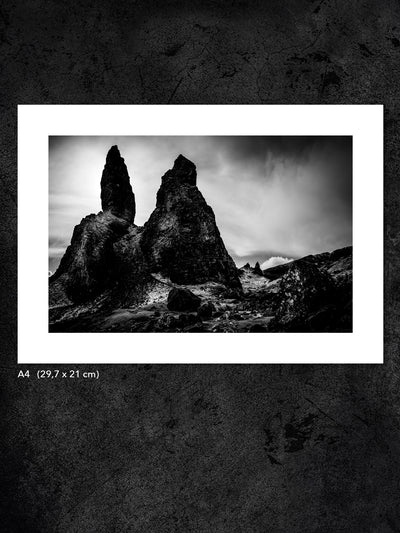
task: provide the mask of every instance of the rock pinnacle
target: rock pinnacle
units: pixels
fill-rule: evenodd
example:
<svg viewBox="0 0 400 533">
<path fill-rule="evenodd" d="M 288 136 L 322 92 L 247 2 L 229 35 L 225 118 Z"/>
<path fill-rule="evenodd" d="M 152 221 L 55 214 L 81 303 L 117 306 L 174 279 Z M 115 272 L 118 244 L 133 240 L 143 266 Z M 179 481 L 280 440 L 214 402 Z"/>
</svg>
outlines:
<svg viewBox="0 0 400 533">
<path fill-rule="evenodd" d="M 115 145 L 110 148 L 106 158 L 106 163 L 102 174 L 101 183 L 101 196 L 102 208 L 104 212 L 109 212 L 114 215 L 125 220 L 130 223 L 134 223 L 135 213 L 135 197 L 130 184 L 130 180 L 124 160 L 121 156 L 118 147 Z"/>
</svg>

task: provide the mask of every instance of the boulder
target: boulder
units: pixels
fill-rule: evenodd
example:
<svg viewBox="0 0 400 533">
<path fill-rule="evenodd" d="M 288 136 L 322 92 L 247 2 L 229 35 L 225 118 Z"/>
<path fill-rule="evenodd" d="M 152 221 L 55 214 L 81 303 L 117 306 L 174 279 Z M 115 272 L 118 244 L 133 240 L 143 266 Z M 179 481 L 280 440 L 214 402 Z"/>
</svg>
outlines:
<svg viewBox="0 0 400 533">
<path fill-rule="evenodd" d="M 335 290 L 335 283 L 331 275 L 325 269 L 319 269 L 316 265 L 306 261 L 298 260 L 290 266 L 287 272 L 281 279 L 276 301 L 275 317 L 271 323 L 269 329 L 279 331 L 309 331 L 310 327 L 309 320 L 314 314 L 331 303 Z"/>
<path fill-rule="evenodd" d="M 188 289 L 179 287 L 180 288 L 175 287 L 169 292 L 168 297 L 167 306 L 169 310 L 179 312 L 192 312 L 197 310 L 201 303 L 201 299 L 193 293 Z"/>
</svg>

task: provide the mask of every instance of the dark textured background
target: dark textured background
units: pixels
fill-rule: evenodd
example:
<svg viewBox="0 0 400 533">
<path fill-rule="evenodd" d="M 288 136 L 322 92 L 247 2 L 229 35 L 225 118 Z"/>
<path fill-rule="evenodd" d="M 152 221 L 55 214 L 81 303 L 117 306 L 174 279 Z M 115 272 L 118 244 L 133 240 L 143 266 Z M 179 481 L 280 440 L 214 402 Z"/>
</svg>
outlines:
<svg viewBox="0 0 400 533">
<path fill-rule="evenodd" d="M 2 66 L 0 91 L 1 95 L 1 316 L 2 428 L 1 502 L 4 507 L 0 530 L 8 532 L 333 532 L 400 532 L 400 443 L 399 436 L 400 414 L 398 345 L 400 308 L 397 293 L 399 289 L 399 138 L 400 2 L 326 0 L 170 2 L 100 1 L 21 0 L 2 4 L 0 11 Z M 16 104 L 119 103 L 384 103 L 385 111 L 386 362 L 384 366 L 101 366 L 102 377 L 96 382 L 16 380 Z"/>
</svg>

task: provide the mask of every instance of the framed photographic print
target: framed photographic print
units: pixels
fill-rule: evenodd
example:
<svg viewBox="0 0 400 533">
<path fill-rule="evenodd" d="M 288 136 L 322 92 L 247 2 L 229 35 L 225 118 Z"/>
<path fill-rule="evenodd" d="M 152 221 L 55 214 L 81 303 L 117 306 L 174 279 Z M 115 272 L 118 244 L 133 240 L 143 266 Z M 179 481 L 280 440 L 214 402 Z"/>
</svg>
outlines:
<svg viewBox="0 0 400 533">
<path fill-rule="evenodd" d="M 97 106 L 19 106 L 19 362 L 58 363 L 383 363 L 383 107 L 375 105 L 272 106 Z M 41 350 L 30 351 L 32 341 L 41 346 Z M 38 312 L 31 313 L 32 297 Z"/>
</svg>

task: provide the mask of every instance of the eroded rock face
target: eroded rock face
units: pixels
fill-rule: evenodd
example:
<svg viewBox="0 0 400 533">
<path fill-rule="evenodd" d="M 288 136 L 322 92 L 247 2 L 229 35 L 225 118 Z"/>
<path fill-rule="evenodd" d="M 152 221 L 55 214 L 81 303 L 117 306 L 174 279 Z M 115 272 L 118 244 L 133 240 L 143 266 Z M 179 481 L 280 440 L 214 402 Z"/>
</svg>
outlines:
<svg viewBox="0 0 400 533">
<path fill-rule="evenodd" d="M 121 156 L 117 146 L 112 146 L 107 155 L 106 162 L 102 175 L 101 182 L 101 201 L 103 212 L 109 212 L 113 215 L 123 219 L 130 223 L 134 223 L 135 213 L 135 197 L 131 187 L 129 175 L 124 160 Z"/>
<path fill-rule="evenodd" d="M 59 268 L 51 279 L 50 295 L 53 305 L 56 297 L 61 302 L 60 288 L 64 290 L 67 297 L 72 303 L 81 304 L 92 300 L 104 291 L 108 291 L 109 304 L 124 305 L 132 305 L 142 300 L 145 295 L 146 288 L 150 288 L 154 280 L 151 275 L 140 245 L 142 227 L 129 226 L 125 220 L 115 217 L 110 213 L 101 213 L 86 217 L 75 229 L 71 242 L 60 264 Z"/>
<path fill-rule="evenodd" d="M 112 278 L 113 252 L 113 243 L 128 231 L 128 223 L 124 220 L 117 217 L 108 212 L 90 215 L 84 218 L 74 229 L 73 236 L 56 272 L 50 279 L 50 285 L 57 280 L 62 283 L 68 297 L 72 302 L 79 303 L 92 299 L 108 286 Z"/>
<path fill-rule="evenodd" d="M 151 276 L 149 268 L 141 248 L 141 239 L 143 228 L 135 226 L 130 226 L 127 233 L 113 244 L 113 263 L 112 267 L 113 297 L 118 299 L 118 305 L 132 305 L 141 300 L 154 281 Z"/>
<path fill-rule="evenodd" d="M 181 155 L 176 160 L 174 166 L 162 177 L 162 184 L 158 192 L 156 208 L 145 225 L 143 234 L 142 247 L 153 272 L 159 272 L 163 275 L 170 278 L 172 282 L 180 284 L 193 284 L 214 281 L 242 290 L 236 267 L 225 247 L 216 224 L 214 213 L 196 186 L 196 166 L 190 161 Z"/>
<path fill-rule="evenodd" d="M 274 320 L 270 326 L 271 330 L 284 331 L 307 331 L 312 329 L 312 321 L 315 316 L 325 309 L 331 308 L 335 292 L 335 283 L 331 275 L 325 269 L 320 269 L 314 264 L 305 260 L 298 260 L 290 266 L 286 274 L 282 277 L 277 298 L 278 305 L 277 306 Z"/>
</svg>

